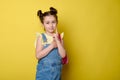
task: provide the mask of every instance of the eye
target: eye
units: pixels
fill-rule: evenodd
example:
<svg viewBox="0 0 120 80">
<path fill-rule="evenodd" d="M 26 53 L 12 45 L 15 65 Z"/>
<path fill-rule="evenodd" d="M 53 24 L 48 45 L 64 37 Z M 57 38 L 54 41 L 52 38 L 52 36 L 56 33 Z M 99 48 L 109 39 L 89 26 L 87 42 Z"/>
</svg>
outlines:
<svg viewBox="0 0 120 80">
<path fill-rule="evenodd" d="M 52 21 L 52 23 L 56 23 L 56 21 Z"/>
<path fill-rule="evenodd" d="M 46 22 L 46 24 L 49 24 L 49 22 Z"/>
</svg>

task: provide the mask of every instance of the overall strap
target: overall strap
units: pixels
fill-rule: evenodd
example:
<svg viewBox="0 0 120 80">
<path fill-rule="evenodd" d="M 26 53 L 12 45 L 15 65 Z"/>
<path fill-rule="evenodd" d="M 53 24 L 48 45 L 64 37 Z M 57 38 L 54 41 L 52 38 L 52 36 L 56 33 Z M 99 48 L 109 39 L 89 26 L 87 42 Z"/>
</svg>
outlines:
<svg viewBox="0 0 120 80">
<path fill-rule="evenodd" d="M 44 33 L 42 33 L 42 37 L 44 42 L 47 42 L 47 39 Z"/>
</svg>

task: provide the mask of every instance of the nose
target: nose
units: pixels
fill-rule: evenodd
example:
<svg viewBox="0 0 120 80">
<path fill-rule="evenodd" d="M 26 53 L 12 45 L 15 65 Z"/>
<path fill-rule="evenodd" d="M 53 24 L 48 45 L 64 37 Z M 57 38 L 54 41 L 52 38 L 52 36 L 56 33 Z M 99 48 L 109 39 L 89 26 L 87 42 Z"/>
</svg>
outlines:
<svg viewBox="0 0 120 80">
<path fill-rule="evenodd" d="M 51 29 L 53 26 L 52 22 L 50 25 Z"/>
</svg>

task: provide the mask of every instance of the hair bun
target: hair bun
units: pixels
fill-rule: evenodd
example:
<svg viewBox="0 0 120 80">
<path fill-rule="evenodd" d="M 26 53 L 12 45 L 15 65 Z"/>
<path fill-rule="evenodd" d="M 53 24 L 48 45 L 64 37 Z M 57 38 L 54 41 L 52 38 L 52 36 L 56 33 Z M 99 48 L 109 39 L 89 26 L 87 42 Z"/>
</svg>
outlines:
<svg viewBox="0 0 120 80">
<path fill-rule="evenodd" d="M 53 14 L 57 14 L 57 10 L 55 8 L 51 7 L 50 8 L 50 12 Z"/>
<path fill-rule="evenodd" d="M 41 10 L 39 10 L 38 9 L 37 16 L 41 17 L 43 15 Z"/>
</svg>

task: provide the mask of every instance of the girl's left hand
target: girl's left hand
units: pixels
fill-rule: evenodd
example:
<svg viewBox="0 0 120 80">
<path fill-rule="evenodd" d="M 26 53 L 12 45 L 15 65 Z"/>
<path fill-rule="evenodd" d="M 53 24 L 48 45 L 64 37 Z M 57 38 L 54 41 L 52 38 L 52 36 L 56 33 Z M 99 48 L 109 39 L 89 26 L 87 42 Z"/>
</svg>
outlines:
<svg viewBox="0 0 120 80">
<path fill-rule="evenodd" d="M 55 37 L 55 41 L 58 42 L 59 41 L 60 43 L 60 39 L 59 34 L 56 28 L 56 31 L 53 36 L 54 39 Z"/>
</svg>

